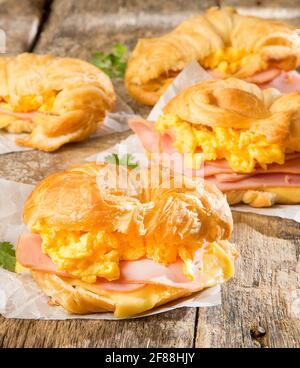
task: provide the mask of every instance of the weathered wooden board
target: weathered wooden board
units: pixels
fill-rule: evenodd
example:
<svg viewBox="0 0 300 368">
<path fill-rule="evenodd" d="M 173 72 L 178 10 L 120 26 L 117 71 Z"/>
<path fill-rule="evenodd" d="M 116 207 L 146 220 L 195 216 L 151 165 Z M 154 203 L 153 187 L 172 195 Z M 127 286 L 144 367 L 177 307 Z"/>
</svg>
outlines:
<svg viewBox="0 0 300 368">
<path fill-rule="evenodd" d="M 44 4 L 45 6 L 47 0 L 0 0 L 0 29 L 4 31 L 6 35 L 6 47 L 7 53 L 16 53 L 31 50 L 39 29 L 40 24 L 42 20 Z"/>
<path fill-rule="evenodd" d="M 236 263 L 236 275 L 234 279 L 222 288 L 222 296 L 223 302 L 222 306 L 204 310 L 200 309 L 197 329 L 196 346 L 243 347 L 267 346 L 272 347 L 300 347 L 300 268 L 299 257 L 300 235 L 300 225 L 294 222 L 270 217 L 234 213 L 234 221 L 235 225 L 232 239 L 237 244 L 240 255 Z M 260 326 L 267 333 L 259 339 L 251 337 Z"/>
<path fill-rule="evenodd" d="M 183 309 L 143 319 L 126 321 L 24 321 L 0 319 L 0 346 L 7 347 L 23 346 L 30 347 L 178 347 L 259 347 L 263 346 L 278 347 L 300 347 L 300 265 L 299 261 L 300 227 L 296 222 L 247 214 L 234 213 L 235 224 L 233 240 L 237 245 L 240 255 L 237 262 L 235 278 L 222 288 L 223 305 L 218 307 L 199 309 Z M 165 32 L 184 18 L 219 2 L 209 1 L 164 1 L 156 0 L 140 2 L 136 0 L 108 2 L 104 0 L 79 1 L 71 0 L 54 0 L 46 23 L 34 50 L 40 53 L 50 52 L 59 55 L 77 56 L 89 61 L 91 51 L 96 49 L 109 50 L 112 43 L 124 42 L 132 49 L 138 37 L 147 37 Z M 34 183 L 50 173 L 64 168 L 70 164 L 81 163 L 85 157 L 109 147 L 128 135 L 123 133 L 69 145 L 52 154 L 32 151 L 0 155 L 0 177 L 28 183 Z M 243 12 L 271 17 L 275 9 L 279 18 L 284 18 L 294 24 L 300 24 L 299 1 L 233 1 L 223 0 L 221 5 L 239 5 Z M 146 114 L 149 109 L 140 107 L 127 96 L 121 83 L 116 83 L 117 92 L 139 113 Z M 1 12 L 0 19 L 7 19 Z M 258 335 L 262 328 L 266 333 Z"/>
</svg>

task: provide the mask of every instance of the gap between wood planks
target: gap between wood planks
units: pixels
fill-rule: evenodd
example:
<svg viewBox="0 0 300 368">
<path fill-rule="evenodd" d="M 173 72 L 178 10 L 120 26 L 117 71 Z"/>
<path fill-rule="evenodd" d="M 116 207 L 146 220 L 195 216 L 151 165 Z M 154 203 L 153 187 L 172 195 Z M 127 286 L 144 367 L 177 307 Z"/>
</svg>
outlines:
<svg viewBox="0 0 300 368">
<path fill-rule="evenodd" d="M 193 344 L 192 348 L 196 348 L 196 343 L 198 331 L 198 324 L 199 312 L 199 308 L 196 308 L 195 319 L 194 329 Z"/>
<path fill-rule="evenodd" d="M 41 19 L 40 20 L 36 34 L 28 48 L 27 52 L 33 52 L 39 40 L 40 36 L 43 31 L 44 30 L 49 18 L 54 0 L 44 0 L 44 2 Z"/>
</svg>

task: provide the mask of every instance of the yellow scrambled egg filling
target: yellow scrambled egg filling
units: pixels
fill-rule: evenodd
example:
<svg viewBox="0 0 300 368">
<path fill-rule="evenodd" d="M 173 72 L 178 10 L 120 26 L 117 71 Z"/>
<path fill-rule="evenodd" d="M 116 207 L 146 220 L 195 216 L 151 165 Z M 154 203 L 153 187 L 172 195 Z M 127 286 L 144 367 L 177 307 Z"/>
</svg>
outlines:
<svg viewBox="0 0 300 368">
<path fill-rule="evenodd" d="M 51 110 L 56 96 L 56 92 L 52 92 L 47 94 L 38 96 L 39 95 L 32 95 L 20 96 L 17 100 L 13 101 L 8 97 L 0 97 L 0 108 L 8 110 L 14 112 L 23 113 L 35 111 L 46 112 Z"/>
<path fill-rule="evenodd" d="M 254 54 L 249 53 L 245 50 L 241 49 L 237 49 L 230 47 L 226 47 L 228 48 L 220 49 L 213 53 L 203 60 L 201 60 L 201 64 L 207 69 L 213 69 L 225 74 L 234 74 L 239 71 L 239 69 L 248 63 L 250 58 L 254 57 Z M 267 64 L 261 66 L 263 69 L 267 68 Z"/>
<path fill-rule="evenodd" d="M 146 257 L 162 264 L 170 264 L 175 262 L 179 258 L 183 260 L 184 264 L 184 274 L 192 280 L 194 273 L 192 261 L 194 257 L 196 250 L 200 248 L 199 244 L 159 244 L 153 241 L 147 241 L 147 244 L 142 236 L 123 234 L 115 232 L 113 233 L 108 233 L 104 231 L 78 232 L 61 230 L 57 230 L 40 225 L 36 225 L 32 230 L 40 234 L 42 238 L 42 251 L 50 256 L 52 260 L 57 266 L 59 270 L 67 272 L 73 276 L 80 279 L 85 282 L 92 283 L 96 281 L 97 277 L 104 278 L 110 281 L 117 280 L 120 276 L 119 261 L 124 260 L 132 261 Z M 210 249 L 213 251 L 218 244 L 210 243 Z"/>
<path fill-rule="evenodd" d="M 177 135 L 173 145 L 180 153 L 194 153 L 196 149 L 201 148 L 204 161 L 220 159 L 226 159 L 233 170 L 239 173 L 252 173 L 257 165 L 266 169 L 268 164 L 275 163 L 284 164 L 285 152 L 284 146 L 277 144 L 269 143 L 263 135 L 258 136 L 247 130 L 239 130 L 231 128 L 227 128 L 215 127 L 210 129 L 200 124 L 194 125 L 182 120 L 176 116 L 167 114 L 159 117 L 156 123 L 156 127 L 160 132 L 164 132 L 169 129 L 174 129 Z"/>
</svg>

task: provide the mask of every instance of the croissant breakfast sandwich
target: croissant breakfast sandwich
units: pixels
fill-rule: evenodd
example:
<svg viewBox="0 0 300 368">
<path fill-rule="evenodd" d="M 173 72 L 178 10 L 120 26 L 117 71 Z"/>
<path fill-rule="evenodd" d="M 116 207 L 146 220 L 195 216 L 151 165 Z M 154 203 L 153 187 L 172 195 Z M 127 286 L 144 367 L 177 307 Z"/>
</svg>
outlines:
<svg viewBox="0 0 300 368">
<path fill-rule="evenodd" d="M 54 151 L 68 142 L 82 141 L 95 132 L 97 128 L 104 118 L 106 113 L 112 110 L 115 104 L 115 93 L 109 77 L 96 67 L 84 61 L 73 58 L 63 58 L 46 55 L 38 55 L 25 53 L 17 56 L 7 57 L 0 57 L 0 128 L 12 133 L 29 133 L 25 138 L 16 140 L 17 144 L 45 151 Z"/>
<path fill-rule="evenodd" d="M 146 150 L 151 153 L 164 152 L 172 156 L 173 152 L 183 154 L 176 156 L 174 160 L 181 160 L 177 157 L 201 154 L 204 162 L 204 166 L 191 159 L 192 164 L 188 168 L 196 175 L 204 175 L 205 179 L 214 184 L 225 193 L 230 204 L 245 203 L 255 207 L 269 207 L 275 203 L 290 204 L 300 203 L 300 92 L 283 94 L 272 88 L 262 90 L 257 86 L 235 78 L 229 78 L 225 80 L 204 81 L 186 89 L 169 101 L 155 124 L 141 119 L 130 120 L 130 126 L 138 135 Z"/>
<path fill-rule="evenodd" d="M 113 311 L 116 317 L 124 317 L 137 314 L 211 286 L 225 282 L 233 276 L 236 249 L 228 240 L 232 230 L 232 216 L 224 196 L 216 187 L 200 178 L 195 181 L 182 177 L 182 186 L 174 185 L 175 176 L 171 175 L 168 184 L 160 177 L 156 186 L 141 185 L 149 175 L 149 169 L 140 170 L 137 175 L 140 180 L 128 180 L 128 187 L 124 188 L 117 184 L 113 187 L 107 184 L 107 179 L 117 166 L 103 163 L 89 163 L 49 176 L 39 183 L 28 198 L 24 208 L 24 220 L 31 232 L 22 235 L 19 239 L 16 252 L 17 262 L 16 271 L 21 272 L 29 269 L 36 282 L 51 299 L 51 305 L 60 305 L 69 312 L 80 314 Z M 121 178 L 125 174 L 131 174 L 129 169 L 122 167 L 116 177 Z"/>
<path fill-rule="evenodd" d="M 141 103 L 149 105 L 154 105 L 180 71 L 192 60 L 197 60 L 215 78 L 226 78 L 231 76 L 255 83 L 262 87 L 272 86 L 284 92 L 300 90 L 300 75 L 294 70 L 300 65 L 300 38 L 296 29 L 284 23 L 250 16 L 242 16 L 232 7 L 219 8 L 214 7 L 207 10 L 204 14 L 185 21 L 169 33 L 157 38 L 143 39 L 139 40 L 129 60 L 125 78 L 127 90 L 133 97 Z"/>
</svg>

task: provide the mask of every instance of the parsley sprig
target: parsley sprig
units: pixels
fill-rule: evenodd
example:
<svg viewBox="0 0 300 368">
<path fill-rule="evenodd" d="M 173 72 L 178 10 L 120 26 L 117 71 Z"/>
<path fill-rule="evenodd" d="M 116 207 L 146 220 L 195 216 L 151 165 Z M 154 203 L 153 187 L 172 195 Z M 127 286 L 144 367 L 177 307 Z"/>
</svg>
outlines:
<svg viewBox="0 0 300 368">
<path fill-rule="evenodd" d="M 135 159 L 133 155 L 131 154 L 126 154 L 121 157 L 117 156 L 119 155 L 115 153 L 112 153 L 112 154 L 105 157 L 105 161 L 112 164 L 118 165 L 125 166 L 131 169 L 134 169 L 138 167 L 139 166 L 137 162 L 135 162 Z"/>
<path fill-rule="evenodd" d="M 105 53 L 101 51 L 96 51 L 92 53 L 91 58 L 91 63 L 98 67 L 110 77 L 114 79 L 123 79 L 125 74 L 127 63 L 128 48 L 124 45 L 119 43 L 113 45 L 111 53 Z"/>
<path fill-rule="evenodd" d="M 16 262 L 15 251 L 12 244 L 9 242 L 0 242 L 0 267 L 1 267 L 9 271 L 14 272 L 15 270 Z"/>
</svg>

